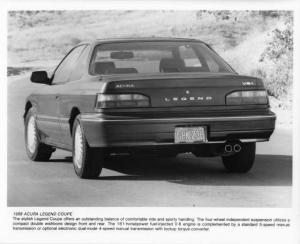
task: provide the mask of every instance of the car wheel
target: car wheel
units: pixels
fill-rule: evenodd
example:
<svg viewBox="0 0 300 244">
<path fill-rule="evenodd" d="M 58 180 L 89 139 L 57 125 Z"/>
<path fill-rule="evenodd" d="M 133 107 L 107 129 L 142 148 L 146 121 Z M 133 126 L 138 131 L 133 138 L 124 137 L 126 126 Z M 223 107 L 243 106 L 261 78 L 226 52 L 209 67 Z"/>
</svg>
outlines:
<svg viewBox="0 0 300 244">
<path fill-rule="evenodd" d="M 34 110 L 34 108 L 30 108 L 26 115 L 25 120 L 25 142 L 26 152 L 29 158 L 34 161 L 48 161 L 55 150 L 52 147 L 45 144 L 40 141 L 39 134 L 36 124 L 36 114 Z"/>
<path fill-rule="evenodd" d="M 104 158 L 102 150 L 97 148 L 91 148 L 85 138 L 84 132 L 80 123 L 79 117 L 78 115 L 74 122 L 72 135 L 73 141 L 73 147 L 72 151 L 73 159 L 73 163 L 74 169 L 77 175 L 81 178 L 88 179 L 97 178 L 102 170 L 102 166 L 104 162 Z"/>
<path fill-rule="evenodd" d="M 223 163 L 225 167 L 229 172 L 244 173 L 248 172 L 252 167 L 254 163 L 255 159 L 256 144 L 254 143 L 244 143 L 243 142 L 241 151 L 232 155 L 228 156 L 224 156 L 222 157 Z"/>
</svg>

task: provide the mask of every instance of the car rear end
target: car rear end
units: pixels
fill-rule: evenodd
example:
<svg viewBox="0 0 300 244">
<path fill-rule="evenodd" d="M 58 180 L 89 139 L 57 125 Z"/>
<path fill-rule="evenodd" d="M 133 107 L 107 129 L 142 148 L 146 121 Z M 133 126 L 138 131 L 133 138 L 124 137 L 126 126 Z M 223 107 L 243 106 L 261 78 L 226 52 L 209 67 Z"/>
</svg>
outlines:
<svg viewBox="0 0 300 244">
<path fill-rule="evenodd" d="M 95 102 L 95 112 L 81 115 L 81 120 L 87 141 L 91 147 L 105 148 L 112 153 L 155 151 L 159 153 L 170 152 L 176 153 L 185 152 L 192 152 L 198 156 L 213 156 L 218 155 L 231 157 L 242 150 L 244 145 L 255 145 L 255 142 L 268 141 L 274 130 L 276 115 L 270 111 L 268 97 L 262 81 L 258 78 L 239 75 L 209 47 L 202 43 L 191 41 L 144 41 L 142 42 L 130 42 L 103 44 L 96 47 L 91 63 L 90 69 L 91 75 L 99 75 L 99 81 L 103 84 Z"/>
<path fill-rule="evenodd" d="M 112 76 L 106 84 L 105 93 L 98 94 L 96 104 L 97 113 L 85 114 L 82 119 L 87 139 L 90 145 L 94 147 L 114 147 L 169 146 L 187 145 L 223 143 L 235 140 L 242 142 L 268 141 L 273 131 L 275 124 L 275 115 L 270 111 L 267 94 L 261 81 L 255 78 L 233 75 L 219 75 L 215 76 L 195 75 L 177 77 L 171 76 L 137 79 L 137 77 L 124 78 L 120 81 L 114 81 Z"/>
</svg>

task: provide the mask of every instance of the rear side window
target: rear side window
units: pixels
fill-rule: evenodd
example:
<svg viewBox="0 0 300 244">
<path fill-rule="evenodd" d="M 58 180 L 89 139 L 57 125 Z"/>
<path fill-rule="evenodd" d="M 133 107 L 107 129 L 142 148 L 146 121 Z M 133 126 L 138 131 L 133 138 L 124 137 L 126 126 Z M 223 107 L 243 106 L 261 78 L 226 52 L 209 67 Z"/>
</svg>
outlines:
<svg viewBox="0 0 300 244">
<path fill-rule="evenodd" d="M 82 45 L 77 47 L 76 47 L 67 54 L 67 55 L 59 65 L 55 71 L 54 76 L 52 83 L 53 84 L 57 84 L 64 83 L 68 81 L 71 74 L 71 73 L 75 67 L 76 63 L 82 52 L 86 46 L 87 45 Z"/>
<path fill-rule="evenodd" d="M 87 62 L 88 56 L 90 52 L 90 46 L 86 46 L 86 47 L 82 52 L 76 63 L 74 68 L 70 76 L 69 81 L 73 81 L 81 79 L 84 73 L 87 69 Z"/>
</svg>

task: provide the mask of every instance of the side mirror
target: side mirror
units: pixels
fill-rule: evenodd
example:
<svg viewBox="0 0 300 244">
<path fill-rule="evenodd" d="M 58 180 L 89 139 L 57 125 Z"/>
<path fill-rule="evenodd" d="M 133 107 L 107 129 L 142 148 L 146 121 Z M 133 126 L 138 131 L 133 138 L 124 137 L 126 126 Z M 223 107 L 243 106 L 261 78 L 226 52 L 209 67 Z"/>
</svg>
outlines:
<svg viewBox="0 0 300 244">
<path fill-rule="evenodd" d="M 48 75 L 46 71 L 35 71 L 34 73 L 33 71 L 30 78 L 31 82 L 36 83 L 46 84 L 49 85 L 50 83 L 50 78 L 49 80 Z"/>
</svg>

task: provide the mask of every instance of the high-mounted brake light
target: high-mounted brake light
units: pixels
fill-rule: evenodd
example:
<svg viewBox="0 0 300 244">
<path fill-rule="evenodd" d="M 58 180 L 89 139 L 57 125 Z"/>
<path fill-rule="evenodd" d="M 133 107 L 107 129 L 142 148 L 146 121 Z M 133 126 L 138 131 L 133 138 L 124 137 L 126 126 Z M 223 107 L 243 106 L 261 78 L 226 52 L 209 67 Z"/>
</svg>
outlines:
<svg viewBox="0 0 300 244">
<path fill-rule="evenodd" d="M 254 90 L 250 91 L 239 91 L 233 92 L 226 96 L 226 104 L 229 105 L 242 105 L 249 104 L 247 105 L 262 104 L 268 104 L 268 99 L 267 92 L 264 90 Z"/>
<path fill-rule="evenodd" d="M 150 105 L 150 101 L 148 97 L 140 94 L 98 94 L 97 97 L 96 105 L 96 109 L 111 108 L 121 108 L 140 107 L 149 107 Z"/>
</svg>

